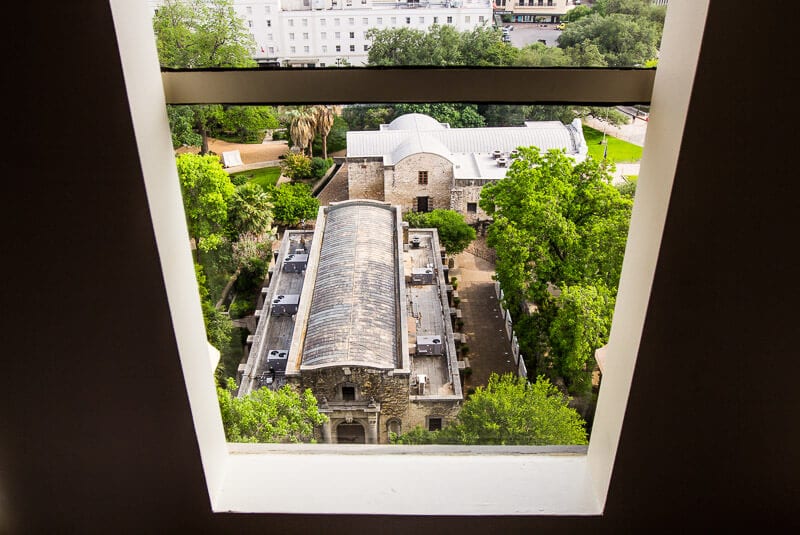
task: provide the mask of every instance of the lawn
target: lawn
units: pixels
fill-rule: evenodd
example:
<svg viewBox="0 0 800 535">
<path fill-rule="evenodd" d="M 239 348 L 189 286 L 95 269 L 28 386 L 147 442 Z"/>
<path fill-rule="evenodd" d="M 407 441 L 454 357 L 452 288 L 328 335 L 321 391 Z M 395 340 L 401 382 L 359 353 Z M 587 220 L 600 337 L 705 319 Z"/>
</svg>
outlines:
<svg viewBox="0 0 800 535">
<path fill-rule="evenodd" d="M 608 151 L 607 158 L 617 163 L 627 163 L 636 162 L 641 159 L 642 151 L 642 147 L 630 143 L 617 138 L 606 135 L 606 141 L 608 145 Z M 583 129 L 585 139 L 588 146 L 588 152 L 591 157 L 598 160 L 603 159 L 604 151 L 605 146 L 601 142 L 603 138 L 603 132 L 585 125 L 584 124 Z"/>
<path fill-rule="evenodd" d="M 238 176 L 242 176 L 246 178 L 248 182 L 252 182 L 261 185 L 265 190 L 269 186 L 275 186 L 281 174 L 281 166 L 276 166 L 274 167 L 268 167 L 240 172 L 231 174 L 231 178 Z"/>
</svg>

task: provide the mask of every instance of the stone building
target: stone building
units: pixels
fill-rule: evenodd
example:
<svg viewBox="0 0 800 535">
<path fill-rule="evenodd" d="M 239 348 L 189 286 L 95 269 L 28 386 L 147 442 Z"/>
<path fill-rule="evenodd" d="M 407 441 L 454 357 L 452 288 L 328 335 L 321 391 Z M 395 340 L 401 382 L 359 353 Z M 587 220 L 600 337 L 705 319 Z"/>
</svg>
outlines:
<svg viewBox="0 0 800 535">
<path fill-rule="evenodd" d="M 504 177 L 517 148 L 523 146 L 535 146 L 542 150 L 562 149 L 577 161 L 585 160 L 588 150 L 579 119 L 566 125 L 558 121 L 527 122 L 521 127 L 452 128 L 424 114 L 408 114 L 399 117 L 387 125 L 382 125 L 378 131 L 352 131 L 347 133 L 348 186 L 350 199 L 364 198 L 381 200 L 401 206 L 403 210 L 427 211 L 439 208 L 456 210 L 464 215 L 468 222 L 486 221 L 488 217 L 478 206 L 482 186 Z"/>
<path fill-rule="evenodd" d="M 286 383 L 301 389 L 310 388 L 330 421 L 322 428 L 322 440 L 331 443 L 388 443 L 390 432 L 402 433 L 419 425 L 432 430 L 440 428 L 456 416 L 463 398 L 461 388 L 446 274 L 435 229 L 410 229 L 401 222 L 401 209 L 388 203 L 358 199 L 320 208 L 315 232 L 286 231 L 268 287 L 264 288 L 265 304 L 258 312 L 259 321 L 246 365 L 241 366 L 239 396 L 261 387 L 277 388 Z"/>
</svg>

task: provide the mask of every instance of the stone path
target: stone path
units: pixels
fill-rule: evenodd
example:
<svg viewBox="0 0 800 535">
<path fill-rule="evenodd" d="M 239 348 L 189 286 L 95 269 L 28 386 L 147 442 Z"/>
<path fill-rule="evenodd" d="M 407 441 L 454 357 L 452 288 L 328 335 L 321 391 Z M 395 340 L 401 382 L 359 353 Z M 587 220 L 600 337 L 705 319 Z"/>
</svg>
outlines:
<svg viewBox="0 0 800 535">
<path fill-rule="evenodd" d="M 467 355 L 472 372 L 465 382 L 465 389 L 486 385 L 492 371 L 501 374 L 509 372 L 517 374 L 517 367 L 514 362 L 510 344 L 505 333 L 505 324 L 495 292 L 493 276 L 494 270 L 493 264 L 468 252 L 463 252 L 455 257 L 455 267 L 450 270 L 450 276 L 456 276 L 459 282 L 458 293 L 461 300 L 460 307 L 464 324 L 463 331 L 467 337 L 466 345 L 471 349 Z"/>
</svg>

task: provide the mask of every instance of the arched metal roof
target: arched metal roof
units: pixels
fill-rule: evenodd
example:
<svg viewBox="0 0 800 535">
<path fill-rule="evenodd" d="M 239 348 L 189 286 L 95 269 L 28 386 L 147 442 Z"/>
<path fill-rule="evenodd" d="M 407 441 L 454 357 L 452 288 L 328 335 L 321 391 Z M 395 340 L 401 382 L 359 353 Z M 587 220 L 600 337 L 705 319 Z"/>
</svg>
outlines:
<svg viewBox="0 0 800 535">
<path fill-rule="evenodd" d="M 301 367 L 306 369 L 336 366 L 361 366 L 385 369 L 395 369 L 398 355 L 397 320 L 398 304 L 395 213 L 390 206 L 361 202 L 332 205 L 327 211 L 322 244 L 307 326 Z"/>
<path fill-rule="evenodd" d="M 396 118 L 392 122 L 385 126 L 385 130 L 415 130 L 420 131 L 446 129 L 446 126 L 427 115 L 418 113 L 405 114 Z"/>
</svg>

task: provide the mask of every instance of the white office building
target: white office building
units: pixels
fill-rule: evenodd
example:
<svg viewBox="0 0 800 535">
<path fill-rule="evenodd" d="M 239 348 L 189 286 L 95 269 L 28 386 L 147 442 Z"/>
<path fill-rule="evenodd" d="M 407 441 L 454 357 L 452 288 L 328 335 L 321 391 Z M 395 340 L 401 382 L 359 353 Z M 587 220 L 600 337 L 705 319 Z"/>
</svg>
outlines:
<svg viewBox="0 0 800 535">
<path fill-rule="evenodd" d="M 234 0 L 234 8 L 250 30 L 256 42 L 253 58 L 262 65 L 303 66 L 321 67 L 346 65 L 361 66 L 367 64 L 370 41 L 367 37 L 368 29 L 405 28 L 426 30 L 433 25 L 450 25 L 462 32 L 493 24 L 492 5 L 489 0 L 434 0 L 430 1 L 410 0 L 400 2 L 380 0 Z M 151 0 L 151 5 L 155 10 L 162 1 Z"/>
</svg>

